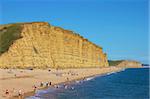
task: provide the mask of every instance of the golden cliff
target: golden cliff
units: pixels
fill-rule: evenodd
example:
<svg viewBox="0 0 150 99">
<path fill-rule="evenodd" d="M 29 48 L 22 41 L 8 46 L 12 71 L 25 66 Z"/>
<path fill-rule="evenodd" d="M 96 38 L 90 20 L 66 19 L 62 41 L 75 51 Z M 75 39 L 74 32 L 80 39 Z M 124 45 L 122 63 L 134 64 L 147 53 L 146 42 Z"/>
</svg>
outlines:
<svg viewBox="0 0 150 99">
<path fill-rule="evenodd" d="M 33 22 L 31 23 L 22 23 L 21 26 L 21 38 L 18 39 L 13 42 L 9 47 L 9 49 L 0 55 L 0 68 L 18 68 L 16 67 L 23 68 L 31 67 L 38 68 L 69 68 L 88 67 L 103 67 L 108 66 L 108 64 L 107 57 L 105 53 L 103 53 L 102 48 L 94 44 L 81 36 L 80 35 L 68 30 L 65 30 L 59 27 L 55 27 L 50 25 L 46 22 Z"/>
</svg>

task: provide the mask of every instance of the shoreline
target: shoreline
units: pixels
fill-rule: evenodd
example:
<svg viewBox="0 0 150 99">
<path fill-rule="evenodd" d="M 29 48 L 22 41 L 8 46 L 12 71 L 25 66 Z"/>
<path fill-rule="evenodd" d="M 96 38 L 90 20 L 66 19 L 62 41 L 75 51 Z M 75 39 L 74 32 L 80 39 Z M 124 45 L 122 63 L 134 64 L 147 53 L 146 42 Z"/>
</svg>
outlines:
<svg viewBox="0 0 150 99">
<path fill-rule="evenodd" d="M 72 83 L 76 81 L 79 81 L 84 80 L 88 78 L 102 76 L 107 75 L 109 72 L 110 74 L 120 72 L 125 70 L 125 68 L 118 68 L 118 70 L 113 71 L 99 74 L 91 75 L 84 77 L 80 77 L 82 78 L 75 79 L 68 81 L 57 83 L 52 85 L 48 87 L 39 88 L 38 90 L 43 90 L 51 88 L 56 88 L 53 86 L 58 85 L 65 84 L 66 85 Z M 29 96 L 34 96 L 36 92 L 32 91 L 30 92 L 24 93 L 24 98 L 31 97 Z M 16 96 L 14 96 L 9 99 L 17 99 L 20 97 Z"/>
<path fill-rule="evenodd" d="M 128 68 L 121 67 L 117 67 L 111 66 L 112 67 L 94 68 L 84 68 L 72 69 L 74 68 L 66 69 L 59 69 L 61 70 L 51 69 L 49 72 L 49 69 L 44 70 L 38 69 L 31 70 L 15 69 L 12 70 L 8 69 L 0 69 L 0 83 L 1 87 L 0 92 L 0 98 L 3 99 L 23 99 L 30 96 L 36 95 L 33 89 L 34 84 L 35 85 L 37 86 L 37 90 L 42 90 L 56 87 L 56 85 L 65 84 L 67 84 L 66 85 L 76 81 L 82 80 L 93 77 L 107 75 L 118 72 L 123 71 Z M 6 89 L 10 90 L 14 89 L 15 87 L 15 93 L 10 94 L 8 97 L 4 97 L 4 90 Z M 21 89 L 23 93 L 23 96 L 25 98 L 19 98 L 18 96 L 18 92 L 20 88 Z M 40 84 L 42 81 L 45 85 L 46 83 L 47 82 L 52 82 L 52 84 L 51 85 L 47 87 L 46 85 L 42 86 L 41 88 Z M 14 75 L 15 73 L 15 77 Z M 66 79 L 67 78 L 69 79 Z"/>
</svg>

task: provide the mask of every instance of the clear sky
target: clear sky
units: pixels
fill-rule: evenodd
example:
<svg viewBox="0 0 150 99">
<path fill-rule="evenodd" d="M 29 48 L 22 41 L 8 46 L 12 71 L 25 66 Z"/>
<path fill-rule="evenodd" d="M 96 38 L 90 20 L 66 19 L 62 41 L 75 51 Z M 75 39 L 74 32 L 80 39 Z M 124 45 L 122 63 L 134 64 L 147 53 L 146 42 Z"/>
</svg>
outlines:
<svg viewBox="0 0 150 99">
<path fill-rule="evenodd" d="M 108 59 L 129 59 L 138 60 L 145 63 L 148 63 L 148 55 L 149 57 L 148 48 L 148 0 L 0 0 L 0 24 L 14 23 L 19 22 L 45 21 L 46 21 L 55 26 L 59 26 L 68 29 L 72 30 L 77 33 L 78 33 L 96 44 L 102 46 L 104 51 L 108 54 Z"/>
</svg>

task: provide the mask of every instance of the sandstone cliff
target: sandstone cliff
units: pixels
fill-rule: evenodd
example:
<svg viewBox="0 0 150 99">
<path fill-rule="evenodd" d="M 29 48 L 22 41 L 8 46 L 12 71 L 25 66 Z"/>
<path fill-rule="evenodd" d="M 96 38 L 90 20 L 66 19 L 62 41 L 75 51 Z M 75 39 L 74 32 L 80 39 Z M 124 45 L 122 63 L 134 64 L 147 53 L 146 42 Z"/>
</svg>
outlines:
<svg viewBox="0 0 150 99">
<path fill-rule="evenodd" d="M 71 67 L 75 68 L 82 67 L 103 67 L 108 66 L 108 64 L 107 57 L 105 53 L 103 53 L 102 48 L 89 41 L 78 34 L 77 34 L 72 31 L 66 30 L 59 27 L 55 27 L 46 22 L 33 22 L 31 23 L 23 23 L 17 24 L 17 29 L 15 25 L 0 26 L 0 39 L 1 37 L 0 44 L 1 49 L 0 56 L 0 68 L 17 68 L 15 67 L 24 68 L 30 67 L 41 68 L 45 68 L 49 67 L 54 68 L 66 68 Z M 11 28 L 10 30 L 10 26 L 12 26 Z M 8 32 L 9 30 L 9 34 L 8 36 Z M 4 37 L 6 38 L 8 39 L 4 39 Z"/>
</svg>

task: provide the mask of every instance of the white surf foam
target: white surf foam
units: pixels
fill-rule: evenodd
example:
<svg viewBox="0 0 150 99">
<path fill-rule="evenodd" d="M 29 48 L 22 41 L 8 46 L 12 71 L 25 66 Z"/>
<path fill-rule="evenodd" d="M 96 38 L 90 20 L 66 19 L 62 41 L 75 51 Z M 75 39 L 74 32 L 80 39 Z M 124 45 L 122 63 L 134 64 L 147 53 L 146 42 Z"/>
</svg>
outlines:
<svg viewBox="0 0 150 99">
<path fill-rule="evenodd" d="M 107 73 L 106 75 L 110 75 L 118 72 L 109 72 L 111 73 Z"/>
<path fill-rule="evenodd" d="M 76 83 L 80 83 L 80 81 L 76 81 Z"/>
<path fill-rule="evenodd" d="M 24 99 L 42 99 L 40 98 L 35 96 L 31 96 L 26 98 Z"/>
<path fill-rule="evenodd" d="M 87 81 L 94 79 L 96 77 L 88 77 L 90 78 L 86 78 L 86 82 Z"/>
</svg>

